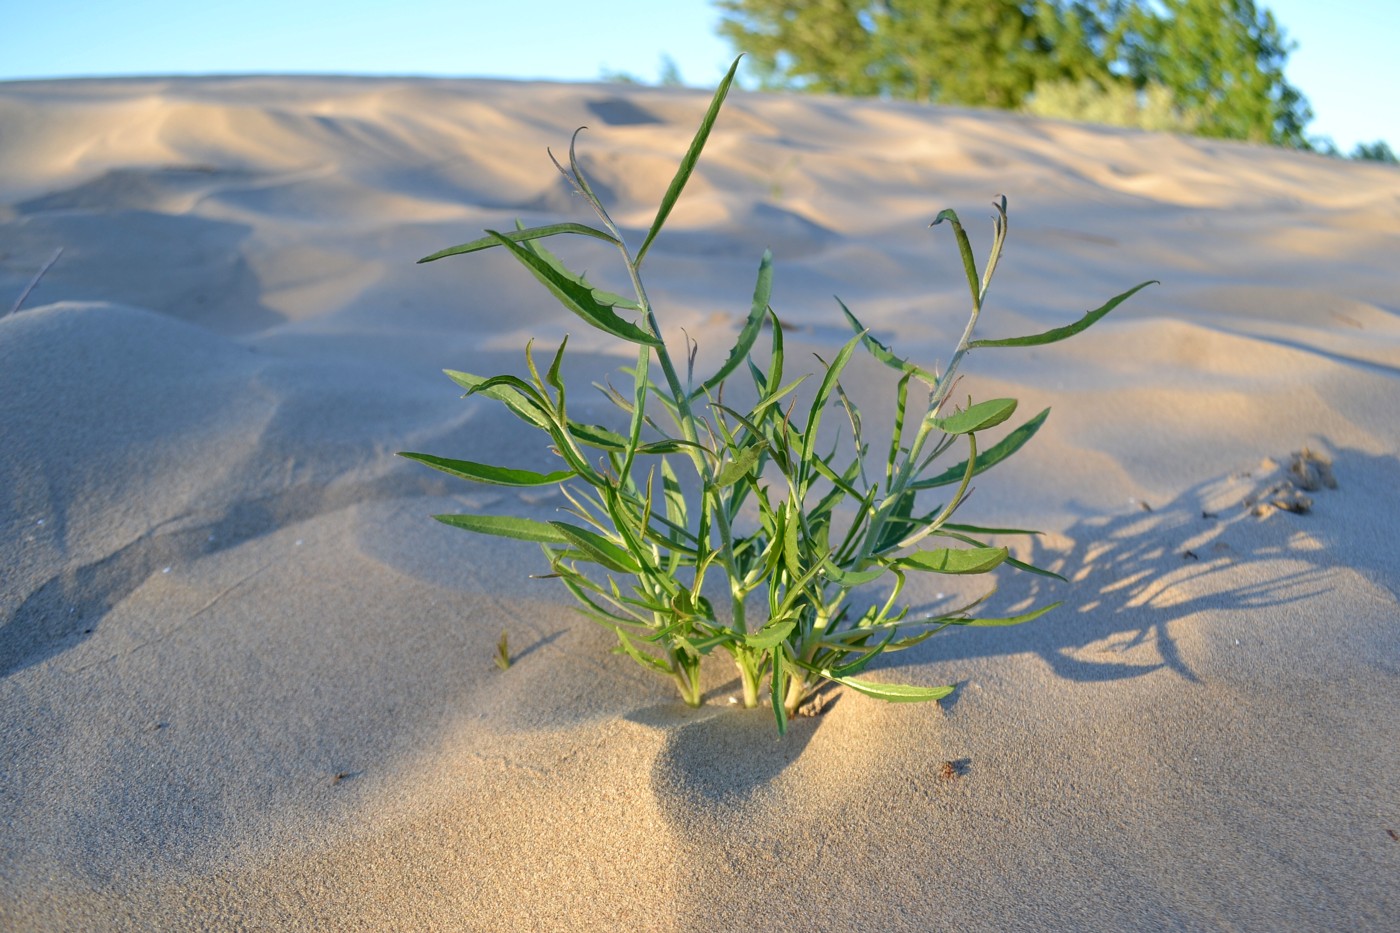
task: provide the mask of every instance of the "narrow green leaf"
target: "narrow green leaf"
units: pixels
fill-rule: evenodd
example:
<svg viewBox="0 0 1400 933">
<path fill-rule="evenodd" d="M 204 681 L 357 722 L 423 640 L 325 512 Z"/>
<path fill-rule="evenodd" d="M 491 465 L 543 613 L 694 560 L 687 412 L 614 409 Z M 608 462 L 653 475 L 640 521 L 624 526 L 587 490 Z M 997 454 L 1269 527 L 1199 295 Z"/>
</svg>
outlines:
<svg viewBox="0 0 1400 933">
<path fill-rule="evenodd" d="M 1041 428 L 1051 409 L 1047 408 L 1017 428 L 992 447 L 979 453 L 975 466 L 974 475 L 980 474 L 1008 458 L 1021 448 Z M 918 480 L 910 487 L 918 490 L 927 489 L 962 482 L 967 470 L 967 461 L 964 461 L 931 478 Z"/>
<path fill-rule="evenodd" d="M 880 579 L 886 572 L 886 568 L 882 566 L 876 566 L 862 571 L 844 570 L 829 559 L 823 565 L 823 573 L 829 581 L 845 589 L 854 588 Z"/>
<path fill-rule="evenodd" d="M 984 299 L 1003 250 L 1004 244 L 1009 228 L 1007 213 L 1007 201 L 1005 196 L 999 196 L 992 202 L 997 213 L 994 217 L 994 243 L 988 261 L 983 271 L 980 296 Z"/>
<path fill-rule="evenodd" d="M 686 499 L 678 478 L 668 460 L 662 457 L 661 462 L 661 471 L 663 482 L 663 489 L 666 506 L 667 517 L 674 526 L 684 528 L 688 523 L 688 511 Z"/>
<path fill-rule="evenodd" d="M 466 395 L 483 394 L 491 395 L 491 390 L 503 387 L 514 390 L 517 395 L 522 398 L 539 414 L 543 416 L 546 425 L 552 423 L 551 417 L 553 413 L 545 396 L 537 389 L 519 377 L 507 374 L 502 374 L 482 380 L 473 388 Z"/>
<path fill-rule="evenodd" d="M 1039 535 L 1042 533 L 1035 530 L 1008 528 L 998 528 L 978 526 L 957 523 L 947 522 L 941 528 L 951 531 L 958 531 L 973 534 L 1000 535 Z"/>
<path fill-rule="evenodd" d="M 1018 570 L 1053 579 L 1063 582 L 1068 582 L 1066 578 L 1058 573 L 1009 557 L 1007 561 L 1007 564 Z"/>
<path fill-rule="evenodd" d="M 1088 328 L 1134 294 L 1152 284 L 1161 284 L 1156 280 L 1148 280 L 1116 296 L 1100 307 L 1087 313 L 1079 320 L 1071 324 L 1049 330 L 1038 334 L 1021 337 L 989 340 L 982 339 L 969 341 L 968 348 L 991 347 L 1019 347 L 1044 345 L 1060 341 L 1072 336 Z"/>
<path fill-rule="evenodd" d="M 861 654 L 855 661 L 844 663 L 832 669 L 831 673 L 835 676 L 845 677 L 860 673 L 887 650 L 896 637 L 896 631 L 878 632 L 867 630 L 855 638 L 847 639 L 855 632 L 841 632 L 838 641 L 844 643 L 837 646 L 836 656 L 844 656 L 851 653 Z M 878 644 L 871 646 L 866 643 L 875 635 L 883 636 Z"/>
<path fill-rule="evenodd" d="M 874 359 L 906 374 L 915 374 L 931 385 L 936 384 L 938 380 L 936 375 L 921 367 L 895 355 L 890 349 L 870 335 L 869 331 L 855 316 L 839 297 L 833 295 L 853 331 L 862 337 L 862 344 Z"/>
<path fill-rule="evenodd" d="M 901 449 L 908 398 L 908 386 L 913 374 L 907 373 L 898 380 L 896 391 L 896 401 L 893 428 L 886 461 L 885 478 L 887 491 L 892 487 L 894 473 Z"/>
<path fill-rule="evenodd" d="M 587 425 L 572 421 L 568 421 L 568 432 L 580 442 L 599 449 L 613 451 L 621 451 L 625 449 L 626 439 L 621 435 L 609 429 L 595 425 Z"/>
<path fill-rule="evenodd" d="M 715 91 L 708 109 L 659 206 L 655 219 L 636 255 L 635 266 L 640 267 L 652 243 L 664 224 L 693 172 L 733 81 L 742 57 L 735 59 L 728 72 Z"/>
<path fill-rule="evenodd" d="M 935 226 L 946 220 L 951 224 L 963 263 L 965 273 L 970 289 L 974 308 L 981 308 L 981 292 L 975 260 L 969 239 L 955 211 L 951 209 L 945 209 L 939 213 L 929 227 Z"/>
<path fill-rule="evenodd" d="M 833 393 L 840 374 L 850 360 L 855 348 L 861 341 L 861 336 L 857 335 L 845 344 L 827 368 L 822 381 L 811 404 L 807 424 L 803 432 L 800 456 L 800 463 L 809 464 L 815 460 L 815 444 L 825 408 Z"/>
<path fill-rule="evenodd" d="M 867 696 L 891 702 L 921 702 L 934 701 L 947 696 L 953 692 L 955 686 L 926 687 L 898 684 L 877 683 L 839 676 L 823 669 L 821 675 Z"/>
<path fill-rule="evenodd" d="M 882 553 L 893 547 L 919 524 L 927 524 L 927 521 L 920 523 L 914 521 L 912 512 L 916 493 L 910 489 L 904 491 L 889 507 L 887 516 L 873 553 Z M 929 522 L 938 512 L 926 516 Z"/>
<path fill-rule="evenodd" d="M 494 236 L 568 309 L 593 326 L 623 340 L 652 347 L 661 346 L 660 339 L 620 317 L 612 310 L 612 305 L 601 303 L 596 296 L 595 290 L 578 276 L 561 272 L 537 253 L 520 246 L 496 231 L 486 231 Z"/>
<path fill-rule="evenodd" d="M 642 569 L 636 558 L 622 547 L 594 532 L 562 521 L 552 521 L 547 523 L 567 540 L 585 554 L 594 562 L 616 572 L 625 573 L 637 573 Z"/>
<path fill-rule="evenodd" d="M 780 643 L 771 654 L 770 702 L 774 712 L 778 734 L 780 738 L 785 735 L 788 723 L 785 701 L 788 689 L 788 680 L 789 674 L 786 663 L 787 659 L 784 646 Z"/>
<path fill-rule="evenodd" d="M 948 435 L 961 435 L 993 427 L 1007 420 L 1017 407 L 1017 400 L 1008 398 L 990 400 L 971 405 L 966 409 L 945 418 L 933 418 L 934 425 Z"/>
<path fill-rule="evenodd" d="M 736 343 L 723 365 L 693 393 L 691 397 L 697 397 L 715 388 L 747 358 L 761 330 L 767 312 L 772 289 L 772 250 L 765 250 L 761 261 L 750 313 L 738 336 Z"/>
<path fill-rule="evenodd" d="M 619 639 L 619 646 L 621 650 L 642 666 L 661 674 L 669 676 L 672 672 L 671 668 L 663 661 L 642 652 L 632 644 L 630 639 L 621 629 L 613 628 Z"/>
<path fill-rule="evenodd" d="M 789 575 L 789 594 L 795 593 L 805 581 L 802 581 L 804 574 L 800 561 L 801 555 L 799 540 L 799 528 L 801 517 L 799 509 L 788 502 L 783 512 L 785 519 L 782 529 L 782 556 L 784 565 Z M 814 566 L 813 570 L 820 569 Z"/>
<path fill-rule="evenodd" d="M 940 527 L 937 534 L 967 543 L 977 547 L 986 547 L 983 542 L 960 532 L 970 530 L 975 532 L 995 534 L 1039 534 L 1039 532 L 1029 532 L 1012 529 L 979 529 L 971 526 L 955 525 L 948 523 Z M 1065 582 L 1066 578 L 1059 574 L 1008 556 L 1006 563 L 1019 570 Z"/>
<path fill-rule="evenodd" d="M 441 472 L 478 482 L 505 486 L 522 487 L 553 485 L 577 475 L 572 471 L 560 471 L 544 474 L 526 470 L 507 468 L 478 463 L 471 461 L 450 459 L 422 453 L 400 452 L 399 456 L 422 463 Z"/>
<path fill-rule="evenodd" d="M 556 167 L 586 199 L 597 213 L 611 226 L 615 228 L 610 219 L 604 206 L 593 190 L 577 158 L 576 143 L 579 136 L 586 127 L 580 126 L 572 134 L 568 151 L 570 169 L 566 171 L 550 150 L 549 154 Z"/>
<path fill-rule="evenodd" d="M 784 642 L 797 623 L 792 619 L 771 621 L 756 632 L 744 636 L 744 643 L 747 647 L 757 650 L 768 650 Z"/>
<path fill-rule="evenodd" d="M 560 258 L 538 242 L 524 242 L 521 246 L 540 257 L 557 272 L 567 278 L 575 279 L 591 290 L 596 301 L 602 305 L 622 308 L 632 311 L 641 311 L 640 306 L 634 301 L 625 297 L 598 287 L 587 281 L 586 274 L 574 274 Z"/>
<path fill-rule="evenodd" d="M 740 450 L 717 474 L 714 481 L 717 487 L 722 488 L 732 485 L 751 472 L 763 453 L 764 447 L 760 444 L 754 444 Z"/>
<path fill-rule="evenodd" d="M 979 574 L 989 571 L 1007 559 L 1009 551 L 1004 547 L 977 547 L 966 549 L 941 548 L 919 551 L 899 558 L 892 564 L 899 568 L 947 574 Z"/>
<path fill-rule="evenodd" d="M 1055 602 L 1015 616 L 1000 618 L 970 618 L 953 622 L 954 625 L 973 627 L 1000 627 L 1016 625 L 1031 621 L 1042 616 L 1063 604 L 1062 602 Z"/>
<path fill-rule="evenodd" d="M 689 447 L 704 449 L 702 445 L 686 441 L 682 439 L 668 439 L 646 443 L 636 449 L 637 455 L 654 455 L 679 452 Z"/>
<path fill-rule="evenodd" d="M 604 231 L 578 223 L 567 222 L 513 231 L 505 235 L 516 243 L 565 233 L 581 234 L 603 240 L 618 245 L 617 239 Z M 417 261 L 419 263 L 427 263 L 446 257 L 479 251 L 500 245 L 497 238 L 489 235 L 473 241 L 436 252 Z"/>
<path fill-rule="evenodd" d="M 772 326 L 770 360 L 770 368 L 764 383 L 769 389 L 781 384 L 784 367 L 785 352 L 782 326 L 776 313 L 769 308 L 769 318 Z"/>
<path fill-rule="evenodd" d="M 444 370 L 445 374 L 460 386 L 468 390 L 467 394 L 481 394 L 501 402 L 513 413 L 522 420 L 542 429 L 549 430 L 550 421 L 539 408 L 540 403 L 512 388 L 498 383 L 482 388 L 483 384 L 488 382 L 487 378 L 452 370 Z"/>
<path fill-rule="evenodd" d="M 559 394 L 561 411 L 562 411 L 565 388 L 560 376 L 560 371 L 565 350 L 568 340 L 568 335 L 566 335 L 558 348 L 546 375 L 546 382 L 555 389 Z"/>
<path fill-rule="evenodd" d="M 444 514 L 432 516 L 442 523 L 477 533 L 549 544 L 566 545 L 569 541 L 550 525 L 545 523 L 519 517 L 464 514 Z"/>
</svg>

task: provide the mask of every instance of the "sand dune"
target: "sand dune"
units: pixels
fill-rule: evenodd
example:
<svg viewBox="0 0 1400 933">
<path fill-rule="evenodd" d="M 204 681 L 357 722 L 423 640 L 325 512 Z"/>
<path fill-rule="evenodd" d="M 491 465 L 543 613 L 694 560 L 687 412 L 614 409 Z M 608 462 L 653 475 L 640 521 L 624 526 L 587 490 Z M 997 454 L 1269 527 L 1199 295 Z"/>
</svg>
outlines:
<svg viewBox="0 0 1400 933">
<path fill-rule="evenodd" d="M 967 517 L 1046 530 L 1020 553 L 1054 565 L 1071 583 L 1004 577 L 999 606 L 1055 597 L 1067 605 L 1029 627 L 951 634 L 892 658 L 873 677 L 960 687 L 942 706 L 888 706 L 848 693 L 777 741 L 769 713 L 731 707 L 736 681 L 716 658 L 699 711 L 609 649 L 609 635 L 574 614 L 530 544 L 479 540 L 429 521 L 431 513 L 475 509 L 553 517 L 558 497 L 454 483 L 391 455 L 404 448 L 545 468 L 541 442 L 492 405 L 463 400 L 439 370 L 517 371 L 524 340 L 573 333 L 570 377 L 586 384 L 627 363 L 625 353 L 565 314 L 507 257 L 488 254 L 418 267 L 417 257 L 511 223 L 588 218 L 549 162 L 579 125 L 581 158 L 628 235 L 639 239 L 707 101 L 699 91 L 482 81 L 256 77 L 0 83 L 0 312 L 63 250 L 17 312 L 0 317 L 0 826 L 0 926 L 7 930 L 232 929 L 623 930 L 1390 929 L 1400 908 L 1400 561 L 1390 543 L 1400 514 L 1400 170 L 1254 147 L 948 108 L 736 93 L 647 268 L 668 338 L 702 335 L 702 362 L 719 358 L 747 308 L 760 253 L 771 246 L 793 361 L 846 340 L 834 293 L 905 355 L 944 360 L 962 329 L 966 293 L 949 233 L 927 223 L 954 206 L 983 251 L 993 196 L 1009 197 L 1012 233 L 980 332 L 997 337 L 1058 325 L 1142 279 L 1162 280 L 1075 341 L 1016 354 L 977 351 L 966 368 L 968 392 L 1013 395 L 1051 420 L 1021 456 L 980 478 Z M 1304 445 L 1330 459 L 1338 487 L 1313 490 L 1307 515 L 1267 508 Z M 851 369 L 851 391 L 880 424 L 890 373 L 864 360 Z M 575 242 L 560 249 L 607 288 L 624 287 L 606 249 Z M 503 628 L 518 658 L 504 674 L 490 660 Z M 930 604 L 950 595 L 925 582 L 912 596 Z M 583 421 L 607 413 L 578 392 Z"/>
</svg>

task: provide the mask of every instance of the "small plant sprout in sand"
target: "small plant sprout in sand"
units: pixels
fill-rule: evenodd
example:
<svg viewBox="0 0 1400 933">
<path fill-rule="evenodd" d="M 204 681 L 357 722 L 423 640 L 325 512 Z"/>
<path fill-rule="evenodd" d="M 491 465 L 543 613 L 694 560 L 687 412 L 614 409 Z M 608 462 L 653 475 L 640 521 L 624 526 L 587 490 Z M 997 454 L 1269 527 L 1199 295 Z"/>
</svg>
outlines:
<svg viewBox="0 0 1400 933">
<path fill-rule="evenodd" d="M 859 676 L 884 653 L 908 648 L 949 627 L 1014 625 L 1038 618 L 1054 604 L 1003 618 L 975 614 L 980 601 L 933 615 L 914 615 L 899 599 L 910 574 L 984 574 L 1002 565 L 1033 574 L 1056 575 L 1015 559 L 988 537 L 1034 533 L 953 522 L 973 478 L 1016 453 L 1045 422 L 1048 408 L 988 444 L 983 438 L 1014 415 L 1018 402 L 1006 397 L 955 406 L 949 397 L 959 365 L 971 349 L 1046 345 L 1084 330 L 1149 283 L 1140 283 L 1070 325 L 1014 339 L 973 339 L 1007 232 L 1006 199 L 996 200 L 992 250 L 980 274 L 964 226 L 946 209 L 932 223 L 950 227 L 969 283 L 972 312 L 943 372 L 898 357 L 875 339 L 844 304 L 839 307 L 854 335 L 812 374 L 789 373 L 782 326 L 770 307 L 772 255 L 762 256 L 748 316 L 719 370 L 696 382 L 692 346 L 678 359 L 667 345 L 642 277 L 642 265 L 696 165 L 735 75 L 737 60 L 717 91 L 639 246 L 629 244 L 588 181 L 570 144 L 567 166 L 554 163 L 597 216 L 599 227 L 570 222 L 499 232 L 435 253 L 421 263 L 496 247 L 508 252 L 582 321 L 635 348 L 630 390 L 601 389 L 621 413 L 616 429 L 581 423 L 570 417 L 562 371 L 566 338 L 543 367 L 526 346 L 527 377 L 446 372 L 470 396 L 486 397 L 548 436 L 560 468 L 546 473 L 416 453 L 402 455 L 468 481 L 517 487 L 560 486 L 570 505 L 560 519 L 545 522 L 509 515 L 455 514 L 435 518 L 473 532 L 536 542 L 583 614 L 615 632 L 619 652 L 674 682 L 687 705 L 702 704 L 701 659 L 722 651 L 737 665 L 745 707 L 758 707 L 765 688 L 781 734 L 806 698 L 831 681 L 878 699 L 900 702 L 938 700 L 954 688 L 888 684 Z M 842 373 L 858 351 L 897 370 L 892 435 L 877 441 L 863 437 L 860 412 L 841 384 Z M 592 237 L 616 247 L 635 294 L 628 298 L 598 290 L 542 245 L 546 238 L 565 235 Z M 851 430 L 849 450 L 823 450 L 817 442 L 825 421 L 834 416 Z M 724 383 L 740 372 L 752 385 L 752 404 L 736 409 L 725 402 Z M 766 322 L 771 326 L 766 355 L 753 356 Z M 960 450 L 960 460 L 943 467 L 941 458 Z"/>
<path fill-rule="evenodd" d="M 509 649 L 508 638 L 508 633 L 503 630 L 497 644 L 494 656 L 494 662 L 499 669 L 503 671 L 508 670 L 512 663 L 512 660 Z"/>
</svg>

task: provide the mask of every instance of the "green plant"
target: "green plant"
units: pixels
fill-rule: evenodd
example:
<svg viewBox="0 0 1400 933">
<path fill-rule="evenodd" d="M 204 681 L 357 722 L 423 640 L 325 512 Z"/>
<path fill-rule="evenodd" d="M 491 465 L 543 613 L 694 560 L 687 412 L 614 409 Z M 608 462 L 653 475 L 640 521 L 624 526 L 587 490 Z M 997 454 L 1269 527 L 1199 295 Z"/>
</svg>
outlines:
<svg viewBox="0 0 1400 933">
<path fill-rule="evenodd" d="M 961 339 L 942 374 L 895 356 L 840 305 L 855 335 L 823 366 L 811 395 L 802 403 L 797 389 L 808 376 L 788 377 L 782 325 L 770 307 L 772 256 L 763 255 L 748 316 L 719 371 L 696 382 L 694 346 L 688 342 L 684 373 L 666 344 L 643 281 L 642 264 L 697 163 L 736 72 L 737 60 L 721 84 L 640 245 L 634 252 L 590 186 L 570 144 L 567 167 L 554 163 L 596 214 L 602 228 L 569 222 L 500 232 L 426 256 L 421 263 L 497 247 L 507 250 L 581 320 L 637 348 L 630 395 L 609 386 L 599 388 L 626 417 L 625 431 L 572 420 L 561 370 L 567 337 L 542 372 L 527 344 L 527 377 L 447 372 L 469 395 L 485 396 L 549 436 L 562 468 L 549 474 L 418 453 L 401 454 L 443 472 L 477 482 L 519 487 L 560 485 L 570 505 L 567 518 L 545 522 L 508 515 L 454 514 L 435 518 L 469 531 L 537 542 L 583 613 L 616 633 L 619 651 L 673 681 L 687 704 L 701 704 L 700 659 L 719 650 L 738 666 L 745 707 L 758 706 L 765 681 L 780 734 L 806 697 L 828 681 L 889 701 L 934 701 L 954 689 L 877 683 L 855 677 L 883 653 L 909 647 L 950 626 L 1005 626 L 1035 619 L 1053 605 L 1003 619 L 972 614 L 982 600 L 932 616 L 913 616 L 898 601 L 909 573 L 983 574 L 1003 564 L 1028 572 L 1056 576 L 1013 558 L 985 537 L 1034 533 L 952 523 L 974 477 L 1017 452 L 1044 423 L 1048 408 L 986 447 L 978 439 L 1013 415 L 1015 399 L 995 399 L 957 408 L 948 402 L 958 366 L 970 349 L 1048 344 L 1082 331 L 1149 282 L 1122 293 L 1073 324 L 1030 337 L 996 340 L 972 338 L 1007 231 L 1005 198 L 997 200 L 992 252 L 980 276 L 967 235 L 954 212 L 945 209 L 933 222 L 951 226 L 969 283 L 973 308 Z M 893 431 L 872 472 L 860 412 L 839 381 L 849 361 L 861 349 L 898 371 Z M 567 234 L 598 238 L 619 250 L 636 297 L 602 292 L 570 270 L 540 241 Z M 822 428 L 830 411 L 840 409 L 851 431 L 851 450 L 841 459 Z M 752 384 L 754 401 L 740 410 L 724 401 L 725 381 L 743 368 Z M 724 612 L 705 594 L 711 574 L 725 581 Z M 961 442 L 967 459 L 936 471 L 934 461 Z M 772 326 L 763 366 L 750 356 L 767 322 Z M 915 385 L 927 390 L 927 402 L 913 419 L 909 404 Z M 941 505 L 920 503 L 921 494 L 938 489 L 953 491 Z M 866 604 L 857 599 L 879 584 L 886 588 Z M 931 538 L 950 546 L 913 549 Z"/>
<path fill-rule="evenodd" d="M 503 671 L 507 670 L 512 664 L 508 641 L 508 632 L 503 630 L 496 646 L 496 652 L 493 658 L 494 662 L 499 669 Z"/>
<path fill-rule="evenodd" d="M 1201 115 L 1184 110 L 1176 105 L 1169 89 L 1158 83 L 1149 83 L 1141 92 L 1125 81 L 1111 80 L 1105 86 L 1091 79 L 1076 81 L 1057 81 L 1040 83 L 1021 109 L 1036 116 L 1134 128 L 1158 132 L 1195 133 L 1201 124 Z"/>
</svg>

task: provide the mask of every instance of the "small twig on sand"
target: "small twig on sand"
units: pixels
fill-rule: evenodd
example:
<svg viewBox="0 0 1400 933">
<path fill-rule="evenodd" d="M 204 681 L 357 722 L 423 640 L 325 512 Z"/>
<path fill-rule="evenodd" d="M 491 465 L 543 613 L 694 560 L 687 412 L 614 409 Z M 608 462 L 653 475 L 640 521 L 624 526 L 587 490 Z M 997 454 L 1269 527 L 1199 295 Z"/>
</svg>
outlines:
<svg viewBox="0 0 1400 933">
<path fill-rule="evenodd" d="M 43 266 L 33 277 L 11 307 L 8 313 L 12 314 L 18 312 L 29 295 L 49 269 L 53 266 L 63 253 L 64 249 L 61 245 Z"/>
</svg>

